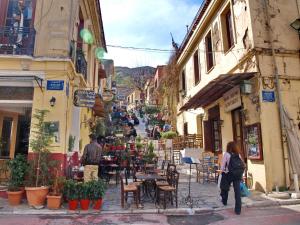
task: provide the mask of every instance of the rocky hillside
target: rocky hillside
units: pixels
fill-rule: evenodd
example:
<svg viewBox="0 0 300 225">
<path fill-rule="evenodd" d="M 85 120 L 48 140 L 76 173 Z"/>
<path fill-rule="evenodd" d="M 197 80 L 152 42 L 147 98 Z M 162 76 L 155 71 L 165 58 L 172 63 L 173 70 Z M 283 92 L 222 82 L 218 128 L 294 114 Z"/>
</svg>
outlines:
<svg viewBox="0 0 300 225">
<path fill-rule="evenodd" d="M 119 85 L 123 86 L 123 85 L 133 88 L 133 84 L 132 79 L 139 76 L 144 75 L 148 77 L 154 76 L 155 72 L 156 69 L 152 67 L 148 66 L 132 68 L 124 67 L 120 67 L 116 66 L 115 68 L 116 80 L 117 85 Z"/>
</svg>

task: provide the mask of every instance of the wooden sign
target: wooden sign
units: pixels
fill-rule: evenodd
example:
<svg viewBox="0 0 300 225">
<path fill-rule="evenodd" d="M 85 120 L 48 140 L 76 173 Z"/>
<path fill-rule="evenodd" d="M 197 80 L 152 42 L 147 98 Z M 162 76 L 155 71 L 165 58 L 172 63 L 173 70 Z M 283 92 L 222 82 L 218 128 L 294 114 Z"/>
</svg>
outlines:
<svg viewBox="0 0 300 225">
<path fill-rule="evenodd" d="M 236 86 L 224 94 L 223 96 L 225 107 L 225 111 L 228 112 L 241 106 L 241 102 L 240 87 L 238 86 Z"/>
<path fill-rule="evenodd" d="M 74 93 L 74 97 L 73 102 L 75 106 L 82 107 L 87 107 L 92 108 L 94 106 L 95 102 L 95 97 L 96 95 L 94 91 L 90 90 L 76 90 Z"/>
</svg>

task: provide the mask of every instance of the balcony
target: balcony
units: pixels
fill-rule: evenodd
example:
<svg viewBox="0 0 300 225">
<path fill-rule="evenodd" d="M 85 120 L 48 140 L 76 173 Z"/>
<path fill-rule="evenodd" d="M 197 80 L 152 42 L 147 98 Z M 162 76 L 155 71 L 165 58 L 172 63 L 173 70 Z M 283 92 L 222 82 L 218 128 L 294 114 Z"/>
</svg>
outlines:
<svg viewBox="0 0 300 225">
<path fill-rule="evenodd" d="M 28 55 L 33 56 L 34 50 L 35 36 L 36 34 L 35 29 L 26 27 L 22 27 L 4 26 L 5 27 L 0 27 L 0 54 L 11 55 Z"/>
<path fill-rule="evenodd" d="M 84 55 L 83 51 L 81 49 L 77 49 L 76 54 L 76 71 L 77 73 L 81 73 L 83 76 L 86 81 L 87 79 L 87 62 Z"/>
</svg>

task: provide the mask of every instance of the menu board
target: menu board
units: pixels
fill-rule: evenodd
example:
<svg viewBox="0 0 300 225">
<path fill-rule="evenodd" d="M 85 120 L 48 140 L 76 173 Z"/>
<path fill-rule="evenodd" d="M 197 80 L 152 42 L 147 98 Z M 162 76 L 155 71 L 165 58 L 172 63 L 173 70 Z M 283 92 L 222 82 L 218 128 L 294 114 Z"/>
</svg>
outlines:
<svg viewBox="0 0 300 225">
<path fill-rule="evenodd" d="M 261 133 L 261 128 L 260 123 L 254 123 L 256 124 L 249 125 L 245 127 L 245 145 L 246 151 L 248 155 L 248 159 L 258 160 L 262 160 L 263 158 L 262 142 Z"/>
</svg>

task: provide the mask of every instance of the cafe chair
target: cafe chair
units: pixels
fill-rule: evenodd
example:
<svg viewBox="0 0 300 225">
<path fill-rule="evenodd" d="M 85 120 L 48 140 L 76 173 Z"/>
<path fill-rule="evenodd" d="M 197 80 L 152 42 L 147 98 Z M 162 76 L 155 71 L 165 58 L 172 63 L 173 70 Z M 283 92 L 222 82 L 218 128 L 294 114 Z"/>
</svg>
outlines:
<svg viewBox="0 0 300 225">
<path fill-rule="evenodd" d="M 173 205 L 173 199 L 175 198 L 176 209 L 178 206 L 178 191 L 179 173 L 176 171 L 170 171 L 170 178 L 169 185 L 159 186 L 157 189 L 157 201 L 159 205 L 160 203 L 161 197 L 161 193 L 163 196 L 163 206 L 165 210 L 166 208 L 166 204 L 168 198 L 170 200 L 172 205 Z"/>
<path fill-rule="evenodd" d="M 120 174 L 121 190 L 121 205 L 123 209 L 126 201 L 127 203 L 128 198 L 128 194 L 131 193 L 132 193 L 133 197 L 134 200 L 137 208 L 138 208 L 139 200 L 139 188 L 134 184 L 129 184 L 127 183 L 127 179 L 125 175 L 124 174 Z M 125 180 L 125 185 L 124 182 L 124 178 Z"/>
</svg>

